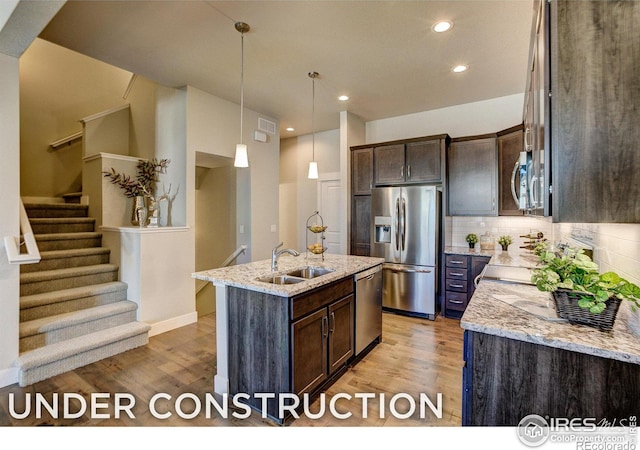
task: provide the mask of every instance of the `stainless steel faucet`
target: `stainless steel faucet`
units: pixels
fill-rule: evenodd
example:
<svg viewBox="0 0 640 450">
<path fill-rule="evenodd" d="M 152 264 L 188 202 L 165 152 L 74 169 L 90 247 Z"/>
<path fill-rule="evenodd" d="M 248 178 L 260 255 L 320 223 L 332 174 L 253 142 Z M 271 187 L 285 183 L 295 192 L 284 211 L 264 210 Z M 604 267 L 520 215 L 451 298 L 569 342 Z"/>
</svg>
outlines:
<svg viewBox="0 0 640 450">
<path fill-rule="evenodd" d="M 287 248 L 281 250 L 277 250 L 283 246 L 283 242 L 282 242 L 272 249 L 271 266 L 272 271 L 277 271 L 277 263 L 278 259 L 281 254 L 286 253 L 296 257 L 301 254 L 296 250 Z"/>
</svg>

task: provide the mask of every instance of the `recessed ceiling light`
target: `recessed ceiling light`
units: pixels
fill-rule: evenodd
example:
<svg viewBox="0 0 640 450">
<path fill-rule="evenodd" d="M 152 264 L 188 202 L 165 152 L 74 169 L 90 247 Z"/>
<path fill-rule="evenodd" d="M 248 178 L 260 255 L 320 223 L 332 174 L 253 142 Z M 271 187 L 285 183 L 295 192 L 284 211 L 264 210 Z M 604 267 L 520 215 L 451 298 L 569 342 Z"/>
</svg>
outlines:
<svg viewBox="0 0 640 450">
<path fill-rule="evenodd" d="M 440 21 L 436 23 L 432 26 L 433 31 L 434 31 L 439 33 L 448 31 L 452 28 L 453 24 L 451 21 Z"/>
<path fill-rule="evenodd" d="M 291 132 L 296 130 L 292 127 L 287 127 L 286 130 L 287 131 Z"/>
<path fill-rule="evenodd" d="M 469 68 L 468 67 L 467 65 L 456 65 L 458 66 L 454 66 L 451 70 L 455 73 L 460 73 L 465 71 Z"/>
<path fill-rule="evenodd" d="M 350 99 L 349 98 L 347 95 L 342 95 L 338 97 L 338 100 L 342 101 L 346 101 Z"/>
</svg>

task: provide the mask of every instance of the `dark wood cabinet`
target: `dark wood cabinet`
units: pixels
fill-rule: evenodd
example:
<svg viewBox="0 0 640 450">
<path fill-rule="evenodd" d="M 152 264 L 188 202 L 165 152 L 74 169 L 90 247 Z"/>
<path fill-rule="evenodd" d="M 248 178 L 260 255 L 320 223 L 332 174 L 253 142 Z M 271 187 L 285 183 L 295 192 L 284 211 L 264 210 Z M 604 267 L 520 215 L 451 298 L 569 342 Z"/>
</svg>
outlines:
<svg viewBox="0 0 640 450">
<path fill-rule="evenodd" d="M 231 394 L 246 393 L 252 396 L 246 401 L 256 409 L 262 411 L 262 400 L 254 397 L 257 392 L 307 394 L 314 396 L 334 381 L 354 356 L 355 342 L 355 305 L 353 277 L 347 277 L 290 298 L 228 286 L 229 310 L 229 388 Z M 269 399 L 266 404 L 268 416 L 281 423 L 288 419 L 278 417 L 277 399 Z"/>
<path fill-rule="evenodd" d="M 495 426 L 517 426 L 524 417 L 531 414 L 555 418 L 595 418 L 596 422 L 606 419 L 610 423 L 625 423 L 632 417 L 637 416 L 640 393 L 640 365 L 542 345 L 466 330 L 464 338 L 462 425 Z"/>
<path fill-rule="evenodd" d="M 441 183 L 443 179 L 445 152 L 450 138 L 446 135 L 435 136 L 388 143 L 384 145 L 380 144 L 374 146 L 374 186 L 389 186 L 420 183 Z"/>
<path fill-rule="evenodd" d="M 394 145 L 376 146 L 374 149 L 374 183 L 376 186 L 387 185 L 392 185 L 404 183 L 405 179 L 405 144 L 396 144 Z"/>
<path fill-rule="evenodd" d="M 498 216 L 497 197 L 498 178 L 497 173 L 497 134 L 452 139 L 447 155 L 448 207 L 449 215 L 476 216 Z"/>
<path fill-rule="evenodd" d="M 481 256 L 450 254 L 445 254 L 445 292 L 443 309 L 445 317 L 454 318 L 460 318 L 464 312 L 469 301 L 475 290 L 474 280 L 482 271 L 491 257 Z"/>
<path fill-rule="evenodd" d="M 510 129 L 499 132 L 497 137 L 498 151 L 498 215 L 503 216 L 509 215 L 514 216 L 524 215 L 524 211 L 519 209 L 519 204 L 518 200 L 520 180 L 519 168 L 520 154 L 524 150 L 523 135 L 523 126 L 519 125 Z"/>
<path fill-rule="evenodd" d="M 352 196 L 351 238 L 351 254 L 358 256 L 370 256 L 371 204 L 371 195 L 365 196 Z"/>
<path fill-rule="evenodd" d="M 369 195 L 373 184 L 373 148 L 362 148 L 351 151 L 351 153 L 352 195 Z"/>
<path fill-rule="evenodd" d="M 640 56 L 640 1 L 586 1 L 580 2 L 561 0 L 550 3 L 551 79 L 551 137 L 553 177 L 553 221 L 558 222 L 603 222 L 640 223 L 640 110 L 640 72 L 637 67 Z"/>
</svg>

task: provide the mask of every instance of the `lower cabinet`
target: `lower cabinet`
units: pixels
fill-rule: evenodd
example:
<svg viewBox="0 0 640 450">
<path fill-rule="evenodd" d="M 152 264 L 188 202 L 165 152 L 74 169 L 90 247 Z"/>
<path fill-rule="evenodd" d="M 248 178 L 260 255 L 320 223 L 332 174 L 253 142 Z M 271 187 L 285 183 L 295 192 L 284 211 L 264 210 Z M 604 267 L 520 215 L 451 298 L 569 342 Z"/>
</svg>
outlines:
<svg viewBox="0 0 640 450">
<path fill-rule="evenodd" d="M 445 317 L 454 318 L 460 318 L 464 312 L 469 301 L 475 290 L 474 280 L 482 271 L 490 259 L 490 257 L 482 256 L 446 254 L 445 257 L 445 294 L 443 311 Z"/>
<path fill-rule="evenodd" d="M 312 314 L 294 322 L 291 330 L 293 346 L 292 350 L 293 368 L 293 380 L 294 392 L 299 396 L 306 392 L 311 392 L 318 387 L 349 360 L 354 353 L 354 296 L 350 295 Z"/>
<path fill-rule="evenodd" d="M 314 396 L 336 379 L 355 354 L 355 302 L 353 277 L 349 276 L 290 298 L 228 286 L 229 394 L 248 394 L 247 404 L 279 423 L 284 423 L 291 416 L 279 417 L 278 398 L 280 394 L 297 394 L 302 402 L 302 395 L 307 393 Z M 255 398 L 256 393 L 276 394 L 274 399 Z"/>
</svg>

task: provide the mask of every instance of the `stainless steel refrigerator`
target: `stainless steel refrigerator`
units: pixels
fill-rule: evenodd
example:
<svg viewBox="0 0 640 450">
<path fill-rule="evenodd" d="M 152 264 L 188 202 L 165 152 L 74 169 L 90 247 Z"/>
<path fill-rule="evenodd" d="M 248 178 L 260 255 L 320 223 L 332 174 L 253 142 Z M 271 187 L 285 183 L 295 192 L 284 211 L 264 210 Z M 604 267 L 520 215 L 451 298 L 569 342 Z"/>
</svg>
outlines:
<svg viewBox="0 0 640 450">
<path fill-rule="evenodd" d="M 373 188 L 371 199 L 371 256 L 382 257 L 386 260 L 383 266 L 383 308 L 409 314 L 435 319 L 437 312 L 438 263 L 440 230 L 441 192 L 434 186 L 409 186 L 405 187 L 395 187 Z"/>
</svg>

